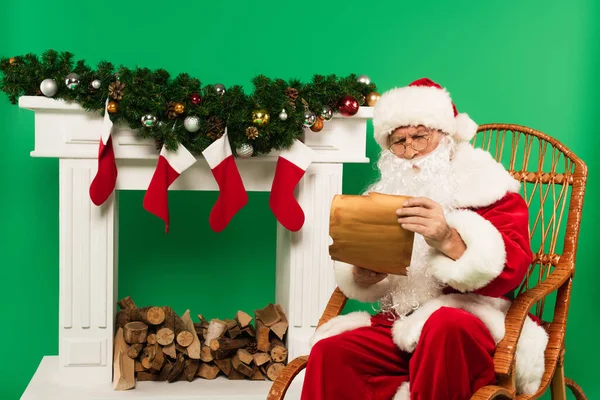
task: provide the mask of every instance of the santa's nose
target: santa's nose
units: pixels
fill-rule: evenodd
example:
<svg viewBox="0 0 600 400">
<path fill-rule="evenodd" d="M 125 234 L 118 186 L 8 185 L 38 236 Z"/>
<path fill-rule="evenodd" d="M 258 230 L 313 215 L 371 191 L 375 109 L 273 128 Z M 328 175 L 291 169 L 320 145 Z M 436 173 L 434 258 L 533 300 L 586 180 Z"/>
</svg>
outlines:
<svg viewBox="0 0 600 400">
<path fill-rule="evenodd" d="M 417 154 L 417 152 L 411 147 L 413 146 L 407 146 L 405 152 L 403 156 L 406 159 L 413 159 Z"/>
</svg>

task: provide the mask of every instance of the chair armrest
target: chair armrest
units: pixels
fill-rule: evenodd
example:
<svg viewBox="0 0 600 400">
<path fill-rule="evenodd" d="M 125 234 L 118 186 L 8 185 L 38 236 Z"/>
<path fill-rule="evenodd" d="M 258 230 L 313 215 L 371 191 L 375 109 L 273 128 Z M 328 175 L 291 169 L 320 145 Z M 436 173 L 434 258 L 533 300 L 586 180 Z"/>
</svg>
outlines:
<svg viewBox="0 0 600 400">
<path fill-rule="evenodd" d="M 544 281 L 539 283 L 534 287 L 520 294 L 512 303 L 507 313 L 505 320 L 506 333 L 501 342 L 497 345 L 494 357 L 495 372 L 498 377 L 508 377 L 511 372 L 511 367 L 513 364 L 518 340 L 521 334 L 525 319 L 528 315 L 529 311 L 534 304 L 541 299 L 556 290 L 568 280 L 572 274 L 573 260 L 559 262 L 554 270 Z"/>
<path fill-rule="evenodd" d="M 318 326 L 319 327 L 333 318 L 340 315 L 348 299 L 342 292 L 339 287 L 336 287 L 330 298 L 324 311 L 319 321 Z"/>
<path fill-rule="evenodd" d="M 479 389 L 469 400 L 482 400 L 503 399 L 507 398 L 512 399 L 513 395 L 510 391 L 502 387 L 493 385 L 488 385 L 490 386 L 485 386 Z"/>
<path fill-rule="evenodd" d="M 283 399 L 294 378 L 305 368 L 308 362 L 308 356 L 300 356 L 287 365 L 281 372 L 277 379 L 273 383 L 268 395 L 267 400 L 279 400 Z"/>
</svg>

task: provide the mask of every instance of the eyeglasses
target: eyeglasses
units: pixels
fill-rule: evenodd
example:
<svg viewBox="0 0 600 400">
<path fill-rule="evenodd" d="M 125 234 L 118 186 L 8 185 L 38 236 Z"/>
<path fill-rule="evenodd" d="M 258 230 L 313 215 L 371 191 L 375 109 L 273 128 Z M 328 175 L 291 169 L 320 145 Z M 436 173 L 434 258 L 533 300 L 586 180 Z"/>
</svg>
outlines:
<svg viewBox="0 0 600 400">
<path fill-rule="evenodd" d="M 406 142 L 406 138 L 401 138 L 394 142 L 388 147 L 390 151 L 397 156 L 401 156 L 405 154 L 406 150 L 406 146 L 408 145 L 416 151 L 420 152 L 426 149 L 431 136 L 430 134 L 419 133 L 411 138 L 410 142 Z"/>
</svg>

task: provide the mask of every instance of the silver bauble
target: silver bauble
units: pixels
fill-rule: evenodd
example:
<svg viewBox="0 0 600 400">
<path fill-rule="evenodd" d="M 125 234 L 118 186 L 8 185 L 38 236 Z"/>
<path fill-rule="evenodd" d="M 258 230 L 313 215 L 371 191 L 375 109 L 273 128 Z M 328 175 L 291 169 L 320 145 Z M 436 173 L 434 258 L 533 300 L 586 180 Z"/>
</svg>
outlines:
<svg viewBox="0 0 600 400">
<path fill-rule="evenodd" d="M 50 97 L 54 96 L 57 92 L 58 91 L 58 87 L 56 81 L 53 79 L 48 78 L 43 80 L 40 85 L 40 90 L 46 97 Z"/>
<path fill-rule="evenodd" d="M 333 117 L 333 111 L 330 107 L 326 106 L 324 106 L 321 112 L 320 116 L 326 121 L 330 121 Z"/>
<path fill-rule="evenodd" d="M 224 85 L 220 84 L 216 84 L 214 87 L 217 94 L 222 96 L 223 95 L 225 94 L 226 90 Z"/>
<path fill-rule="evenodd" d="M 94 79 L 96 80 L 93 80 L 91 84 L 94 89 L 99 89 L 101 86 L 101 81 L 98 79 Z"/>
<path fill-rule="evenodd" d="M 79 75 L 75 73 L 71 73 L 69 74 L 68 74 L 65 80 L 65 82 L 66 86 L 70 89 L 74 89 L 79 85 L 80 81 Z"/>
<path fill-rule="evenodd" d="M 362 83 L 366 85 L 369 85 L 371 82 L 370 78 L 366 75 L 361 75 L 357 77 L 357 82 Z"/>
<path fill-rule="evenodd" d="M 142 125 L 148 128 L 152 128 L 156 126 L 158 121 L 156 116 L 152 114 L 147 114 L 141 117 L 141 121 Z"/>
<path fill-rule="evenodd" d="M 200 121 L 198 117 L 196 116 L 187 116 L 184 121 L 184 126 L 187 131 L 192 132 L 197 132 L 200 128 Z"/>
<path fill-rule="evenodd" d="M 279 113 L 279 119 L 282 121 L 286 121 L 288 117 L 288 115 L 285 109 L 281 109 L 283 110 Z"/>
<path fill-rule="evenodd" d="M 303 125 L 308 128 L 312 126 L 315 122 L 316 121 L 316 117 L 314 113 L 312 111 L 308 110 L 307 109 L 304 113 Z"/>
<path fill-rule="evenodd" d="M 250 158 L 253 154 L 253 149 L 252 145 L 244 143 L 245 144 L 240 145 L 236 150 L 236 154 L 241 158 Z"/>
</svg>

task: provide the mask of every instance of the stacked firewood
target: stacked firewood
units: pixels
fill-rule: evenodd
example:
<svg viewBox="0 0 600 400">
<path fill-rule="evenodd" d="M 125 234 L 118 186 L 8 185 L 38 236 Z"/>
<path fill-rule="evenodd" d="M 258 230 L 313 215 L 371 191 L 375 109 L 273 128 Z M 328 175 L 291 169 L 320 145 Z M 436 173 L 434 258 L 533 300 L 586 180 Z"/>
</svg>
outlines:
<svg viewBox="0 0 600 400">
<path fill-rule="evenodd" d="M 189 310 L 179 317 L 170 307 L 148 307 L 138 308 L 129 296 L 118 302 L 120 309 L 117 314 L 114 353 L 114 386 L 118 391 L 133 388 L 136 381 L 162 381 L 193 380 L 197 377 L 213 379 L 222 374 L 231 380 L 248 379 L 255 380 L 276 379 L 286 364 L 288 352 L 284 343 L 288 325 L 287 318 L 281 306 L 272 304 L 254 312 L 254 318 L 242 311 L 237 312 L 234 319 L 213 319 L 208 321 L 199 313 L 197 322 L 193 322 Z"/>
</svg>

